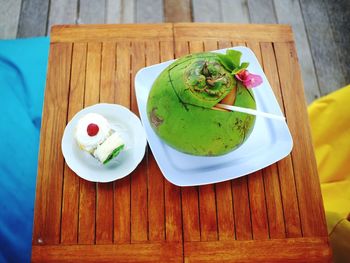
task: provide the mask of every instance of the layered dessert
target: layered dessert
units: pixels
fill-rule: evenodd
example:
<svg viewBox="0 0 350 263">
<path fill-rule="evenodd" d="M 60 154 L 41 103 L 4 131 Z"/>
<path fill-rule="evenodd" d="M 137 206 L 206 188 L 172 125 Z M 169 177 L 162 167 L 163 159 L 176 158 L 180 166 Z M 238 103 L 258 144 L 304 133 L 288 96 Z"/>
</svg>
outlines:
<svg viewBox="0 0 350 263">
<path fill-rule="evenodd" d="M 177 60 L 167 67 L 156 79 L 150 91 L 147 103 L 147 113 L 149 121 L 154 131 L 165 143 L 182 152 L 194 155 L 207 156 L 216 156 L 225 154 L 235 149 L 244 143 L 252 131 L 255 121 L 254 115 L 222 109 L 219 105 L 223 104 L 247 108 L 256 109 L 256 104 L 254 94 L 251 88 L 260 85 L 263 79 L 259 76 L 251 73 L 247 70 L 249 63 L 241 61 L 241 52 L 228 49 L 226 54 L 221 54 L 209 52 L 188 55 Z"/>
<path fill-rule="evenodd" d="M 110 124 L 106 118 L 99 114 L 95 113 L 88 113 L 78 120 L 77 125 L 75 129 L 75 138 L 79 147 L 83 150 L 89 153 L 94 157 L 101 163 L 106 164 L 119 155 L 120 152 L 124 149 L 125 145 L 123 140 L 119 134 L 111 128 Z"/>
</svg>

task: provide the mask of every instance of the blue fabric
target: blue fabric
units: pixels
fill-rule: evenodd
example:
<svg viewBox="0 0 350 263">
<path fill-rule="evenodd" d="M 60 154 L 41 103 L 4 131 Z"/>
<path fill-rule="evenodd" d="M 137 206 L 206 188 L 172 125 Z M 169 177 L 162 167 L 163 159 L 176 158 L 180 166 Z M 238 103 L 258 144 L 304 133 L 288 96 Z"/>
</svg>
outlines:
<svg viewBox="0 0 350 263">
<path fill-rule="evenodd" d="M 49 38 L 45 37 L 38 38 L 0 41 L 0 262 L 30 262 L 34 203 L 37 168 L 39 139 L 43 99 L 46 75 L 49 45 Z"/>
</svg>

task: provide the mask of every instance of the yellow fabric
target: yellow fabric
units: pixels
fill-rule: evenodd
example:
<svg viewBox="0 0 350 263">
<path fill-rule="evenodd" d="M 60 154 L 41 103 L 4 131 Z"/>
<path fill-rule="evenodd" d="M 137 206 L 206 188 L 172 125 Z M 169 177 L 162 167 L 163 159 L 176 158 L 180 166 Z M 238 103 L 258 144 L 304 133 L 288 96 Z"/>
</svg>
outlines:
<svg viewBox="0 0 350 263">
<path fill-rule="evenodd" d="M 334 262 L 350 262 L 350 163 L 350 85 L 315 101 L 308 108 L 312 134 L 321 186 L 327 220 L 328 231 L 334 255 Z"/>
</svg>

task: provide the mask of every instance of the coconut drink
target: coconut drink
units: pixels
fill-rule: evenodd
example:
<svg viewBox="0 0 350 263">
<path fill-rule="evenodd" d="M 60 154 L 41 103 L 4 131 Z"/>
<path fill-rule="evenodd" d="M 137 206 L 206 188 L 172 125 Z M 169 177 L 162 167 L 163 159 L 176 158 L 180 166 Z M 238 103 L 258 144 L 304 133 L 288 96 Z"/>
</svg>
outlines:
<svg viewBox="0 0 350 263">
<path fill-rule="evenodd" d="M 154 83 L 150 91 L 147 103 L 147 113 L 150 124 L 157 135 L 170 146 L 184 153 L 203 156 L 216 156 L 225 154 L 234 150 L 244 143 L 252 132 L 256 116 L 245 113 L 225 110 L 216 106 L 220 103 L 246 108 L 257 109 L 254 95 L 250 88 L 261 83 L 261 77 L 250 73 L 246 69 L 249 64 L 240 62 L 241 52 L 229 49 L 225 55 L 211 52 L 193 54 L 180 58 L 163 70 Z"/>
</svg>

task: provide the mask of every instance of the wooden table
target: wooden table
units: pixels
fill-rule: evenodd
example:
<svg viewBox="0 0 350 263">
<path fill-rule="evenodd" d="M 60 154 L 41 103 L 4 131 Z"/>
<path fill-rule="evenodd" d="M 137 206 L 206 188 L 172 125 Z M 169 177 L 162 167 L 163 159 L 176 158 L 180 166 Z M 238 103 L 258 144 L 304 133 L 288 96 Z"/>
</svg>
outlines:
<svg viewBox="0 0 350 263">
<path fill-rule="evenodd" d="M 302 82 L 292 32 L 289 26 L 282 25 L 180 24 L 57 26 L 52 28 L 48 73 L 42 124 L 34 222 L 32 258 L 34 262 L 57 262 L 61 261 L 102 262 L 108 261 L 121 262 L 233 262 L 285 262 L 289 260 L 297 262 L 329 262 L 331 256 L 317 170 L 311 140 Z M 213 185 L 181 188 L 173 185 L 164 179 L 149 149 L 146 153 L 145 158 L 134 172 L 126 178 L 107 184 L 87 182 L 75 175 L 65 163 L 61 151 L 61 138 L 67 122 L 80 110 L 87 106 L 101 102 L 116 103 L 126 106 L 138 114 L 133 81 L 135 74 L 140 68 L 195 52 L 214 50 L 237 45 L 246 45 L 254 51 L 264 70 L 285 115 L 294 140 L 294 147 L 291 154 L 277 163 L 245 177 Z"/>
</svg>

